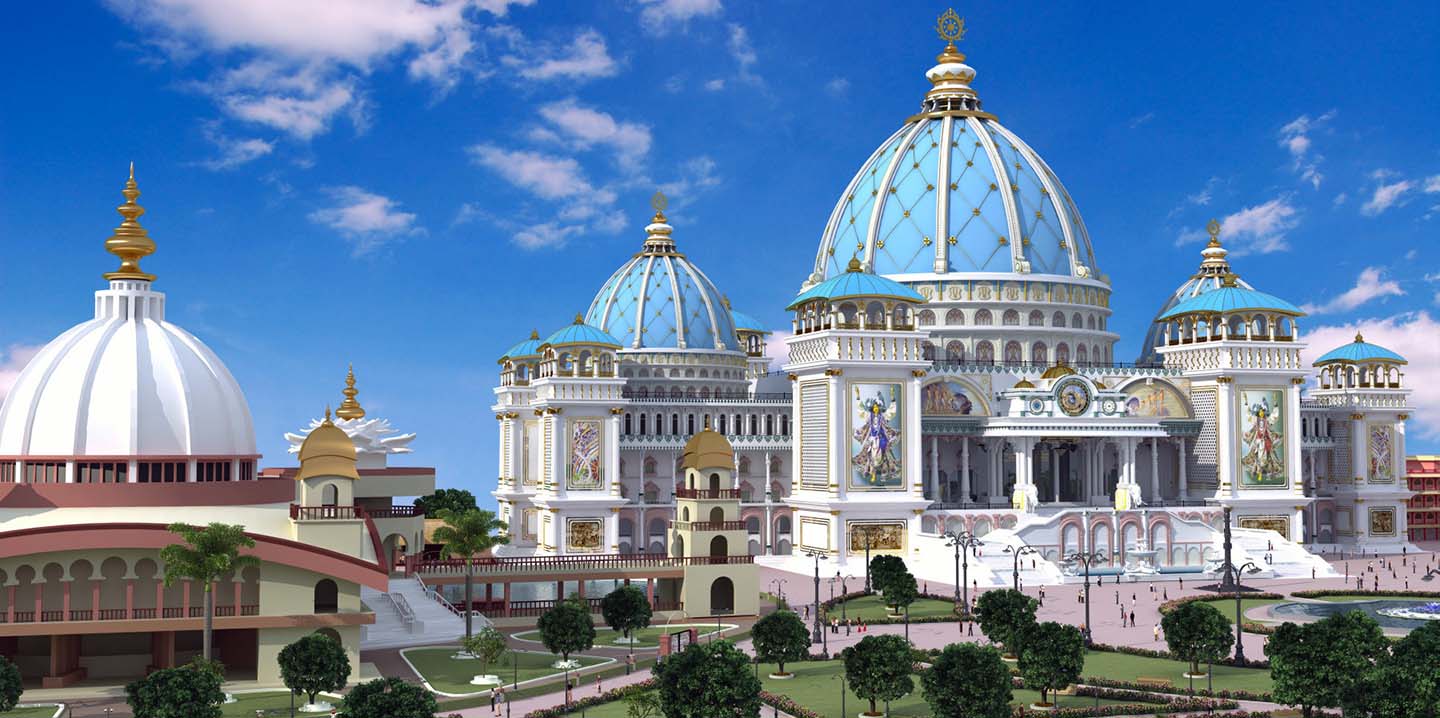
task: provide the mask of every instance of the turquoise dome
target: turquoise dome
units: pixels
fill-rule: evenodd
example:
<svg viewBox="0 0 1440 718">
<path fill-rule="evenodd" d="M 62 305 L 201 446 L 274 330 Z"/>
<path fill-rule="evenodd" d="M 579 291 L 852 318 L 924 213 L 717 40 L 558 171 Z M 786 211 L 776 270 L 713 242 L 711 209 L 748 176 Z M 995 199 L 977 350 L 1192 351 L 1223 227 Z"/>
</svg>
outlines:
<svg viewBox="0 0 1440 718">
<path fill-rule="evenodd" d="M 1141 364 L 1158 364 L 1161 360 L 1155 349 L 1165 336 L 1165 318 L 1177 305 L 1223 287 L 1227 277 L 1232 277 L 1237 287 L 1245 289 L 1254 289 L 1250 284 L 1232 273 L 1227 259 L 1228 251 L 1224 249 L 1218 238 L 1220 227 L 1218 222 L 1212 221 L 1208 228 L 1211 234 L 1211 240 L 1201 252 L 1203 259 L 1198 271 L 1186 279 L 1177 290 L 1171 294 L 1156 313 L 1145 338 L 1141 355 L 1137 361 Z"/>
<path fill-rule="evenodd" d="M 730 313 L 736 330 L 768 334 L 771 332 L 763 326 L 760 322 L 749 315 L 735 311 L 732 309 Z"/>
<path fill-rule="evenodd" d="M 807 302 L 819 299 L 834 301 L 852 297 L 879 298 L 888 298 L 917 303 L 925 302 L 923 298 L 918 292 L 896 281 L 860 270 L 857 262 L 852 261 L 846 272 L 801 292 L 787 305 L 787 310 L 795 308 Z"/>
<path fill-rule="evenodd" d="M 1224 286 L 1208 291 L 1176 304 L 1158 318 L 1162 321 L 1188 314 L 1222 314 L 1253 310 L 1274 312 L 1296 316 L 1304 316 L 1304 312 L 1291 303 L 1272 295 L 1236 285 L 1237 286 Z"/>
<path fill-rule="evenodd" d="M 555 332 L 542 343 L 554 347 L 560 347 L 574 345 L 583 345 L 606 346 L 619 349 L 622 345 L 617 338 L 602 330 L 583 322 L 583 317 L 577 316 L 574 323 Z"/>
<path fill-rule="evenodd" d="M 1324 354 L 1314 362 L 1314 367 L 1332 363 L 1358 363 L 1375 361 L 1402 364 L 1407 364 L 1406 360 L 1396 353 L 1381 346 L 1365 342 L 1362 335 L 1357 333 L 1354 341 Z"/>
<path fill-rule="evenodd" d="M 502 359 L 512 359 L 539 356 L 541 343 L 538 332 L 532 331 L 531 337 L 513 346 L 506 352 L 502 355 Z"/>
<path fill-rule="evenodd" d="M 1028 273 L 1098 279 L 1090 238 L 1073 199 L 1052 170 L 1035 151 L 981 108 L 969 82 L 975 75 L 952 44 L 927 75 L 934 86 L 922 106 L 922 113 L 910 118 L 875 150 L 846 186 L 825 227 L 808 286 L 843 273 L 849 258 L 858 255 L 867 270 L 884 275 L 941 275 L 953 273 Z"/>
<path fill-rule="evenodd" d="M 658 214 L 647 228 L 648 237 L 642 251 L 627 262 L 608 279 L 596 295 L 585 315 L 585 322 L 620 337 L 622 347 L 628 349 L 648 349 L 741 351 L 733 319 L 721 293 L 703 272 L 678 251 L 671 237 L 672 228 L 666 223 L 662 214 Z"/>
</svg>

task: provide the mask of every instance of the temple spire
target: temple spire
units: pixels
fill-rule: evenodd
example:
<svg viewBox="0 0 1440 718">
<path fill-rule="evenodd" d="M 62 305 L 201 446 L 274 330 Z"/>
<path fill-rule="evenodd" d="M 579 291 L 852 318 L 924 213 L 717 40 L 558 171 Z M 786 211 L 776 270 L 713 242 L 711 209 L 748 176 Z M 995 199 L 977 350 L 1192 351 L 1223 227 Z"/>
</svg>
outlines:
<svg viewBox="0 0 1440 718">
<path fill-rule="evenodd" d="M 359 419 L 365 417 L 365 411 L 355 398 L 358 394 L 358 390 L 354 387 L 356 382 L 352 364 L 349 368 L 345 382 L 347 387 L 341 391 L 345 397 L 335 413 L 337 417 L 343 420 Z"/>
<path fill-rule="evenodd" d="M 141 194 L 134 177 L 134 163 L 131 161 L 128 179 L 122 193 L 126 201 L 116 209 L 124 219 L 105 243 L 106 250 L 122 260 L 118 270 L 102 275 L 108 280 L 134 280 L 153 281 L 155 276 L 141 271 L 139 264 L 140 259 L 154 252 L 157 246 L 137 220 L 146 210 L 135 202 Z"/>
</svg>

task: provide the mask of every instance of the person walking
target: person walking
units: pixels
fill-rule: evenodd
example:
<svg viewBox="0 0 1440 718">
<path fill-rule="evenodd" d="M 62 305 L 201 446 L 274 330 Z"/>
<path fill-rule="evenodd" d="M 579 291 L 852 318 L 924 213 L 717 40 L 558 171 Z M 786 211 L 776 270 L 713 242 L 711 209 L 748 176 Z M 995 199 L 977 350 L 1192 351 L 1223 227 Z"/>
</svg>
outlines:
<svg viewBox="0 0 1440 718">
<path fill-rule="evenodd" d="M 503 687 L 497 687 L 491 691 L 489 699 L 492 715 L 498 716 L 498 712 L 497 703 L 503 695 Z"/>
<path fill-rule="evenodd" d="M 1160 633 L 1161 627 L 1158 622 L 1153 626 L 1152 632 L 1153 640 L 1158 643 L 1160 639 Z"/>
<path fill-rule="evenodd" d="M 1129 618 L 1130 626 L 1134 628 L 1136 624 L 1136 620 L 1134 611 L 1131 611 Z"/>
</svg>

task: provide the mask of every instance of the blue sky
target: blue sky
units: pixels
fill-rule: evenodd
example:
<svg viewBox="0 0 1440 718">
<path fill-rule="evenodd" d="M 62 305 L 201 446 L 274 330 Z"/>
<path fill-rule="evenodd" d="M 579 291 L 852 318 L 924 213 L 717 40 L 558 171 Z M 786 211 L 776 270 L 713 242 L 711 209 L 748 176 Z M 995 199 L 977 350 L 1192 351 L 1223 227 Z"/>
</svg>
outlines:
<svg viewBox="0 0 1440 718">
<path fill-rule="evenodd" d="M 544 334 L 571 321 L 611 272 L 639 247 L 656 187 L 670 193 L 677 242 L 742 310 L 776 327 L 789 326 L 783 307 L 807 272 L 827 216 L 854 170 L 918 105 L 940 44 L 931 29 L 944 4 L 640 0 L 611 3 L 510 2 L 113 0 L 16 7 L 0 56 L 11 69 L 0 127 L 0 229 L 8 265 L 0 284 L 11 305 L 0 319 L 0 391 L 36 347 L 90 314 L 90 295 L 114 260 L 104 253 L 127 162 L 134 160 L 158 253 L 144 263 L 170 297 L 169 316 L 219 351 L 248 393 L 265 465 L 288 463 L 282 436 L 338 400 L 346 363 L 354 361 L 366 409 L 418 434 L 414 462 L 438 467 L 440 484 L 486 491 L 496 476 L 491 401 L 498 354 L 537 327 Z M 1410 453 L 1440 450 L 1440 89 L 1440 4 L 1120 4 L 1014 2 L 958 7 L 970 30 L 962 44 L 985 106 L 1040 153 L 1076 198 L 1113 287 L 1120 357 L 1133 357 L 1156 306 L 1196 267 L 1206 219 L 1222 218 L 1235 269 L 1260 288 L 1309 307 L 1312 356 L 1350 338 L 1355 329 L 1409 357 L 1418 411 L 1409 433 Z"/>
</svg>

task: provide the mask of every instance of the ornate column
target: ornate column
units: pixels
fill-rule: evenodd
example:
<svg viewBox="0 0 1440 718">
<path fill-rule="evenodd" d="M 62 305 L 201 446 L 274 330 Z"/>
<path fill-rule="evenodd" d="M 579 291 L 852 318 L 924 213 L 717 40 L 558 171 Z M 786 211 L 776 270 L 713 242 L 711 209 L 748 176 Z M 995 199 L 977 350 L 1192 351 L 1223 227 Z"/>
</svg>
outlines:
<svg viewBox="0 0 1440 718">
<path fill-rule="evenodd" d="M 1187 460 L 1186 438 L 1182 437 L 1176 437 L 1176 443 L 1178 466 L 1179 494 L 1179 498 L 1184 499 L 1188 498 Z"/>
<path fill-rule="evenodd" d="M 1351 437 L 1350 442 L 1352 462 L 1352 477 L 1357 482 L 1363 482 L 1367 476 L 1368 439 L 1365 428 L 1364 413 L 1355 413 L 1350 416 L 1351 420 Z M 1360 522 L 1357 515 L 1355 522 L 1358 526 Z"/>
<path fill-rule="evenodd" d="M 939 436 L 931 436 L 930 447 L 930 477 L 931 493 L 930 497 L 931 501 L 938 502 L 942 500 L 942 494 L 940 489 L 939 476 L 939 450 L 938 446 Z"/>
<path fill-rule="evenodd" d="M 1160 499 L 1161 495 L 1158 471 L 1158 437 L 1152 437 L 1150 442 L 1151 496 L 1151 502 Z"/>
<path fill-rule="evenodd" d="M 962 445 L 961 448 L 960 484 L 961 502 L 968 502 L 970 498 L 970 464 L 968 436 L 961 438 Z"/>
<path fill-rule="evenodd" d="M 775 498 L 772 491 L 771 453 L 767 451 L 764 455 L 764 469 L 765 523 L 762 529 L 762 539 L 766 554 L 770 556 L 773 552 L 773 510 Z"/>
<path fill-rule="evenodd" d="M 1060 490 L 1060 468 L 1059 453 L 1056 446 L 1052 445 L 1049 448 L 1051 460 L 1052 502 L 1059 502 L 1061 497 Z"/>
</svg>

